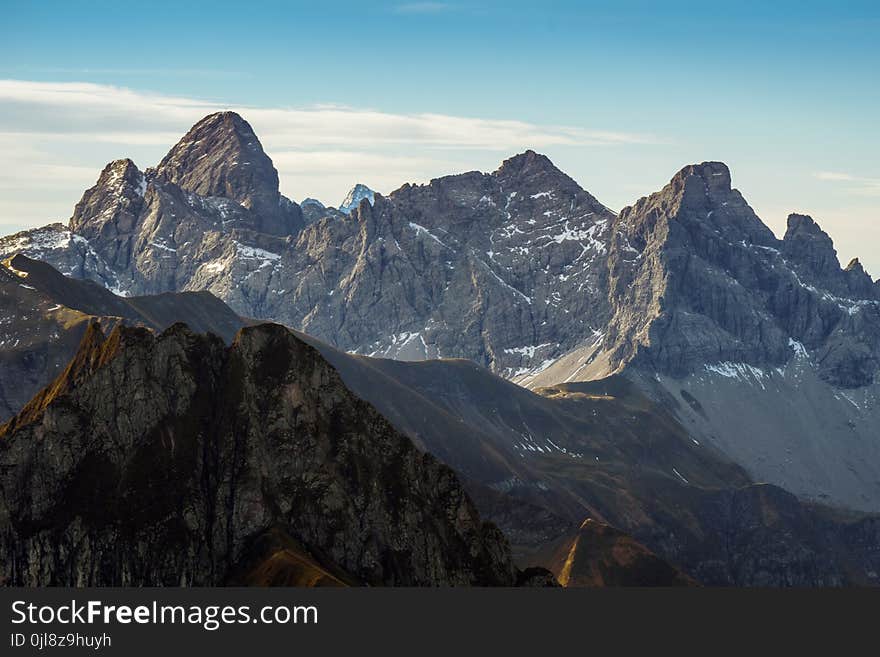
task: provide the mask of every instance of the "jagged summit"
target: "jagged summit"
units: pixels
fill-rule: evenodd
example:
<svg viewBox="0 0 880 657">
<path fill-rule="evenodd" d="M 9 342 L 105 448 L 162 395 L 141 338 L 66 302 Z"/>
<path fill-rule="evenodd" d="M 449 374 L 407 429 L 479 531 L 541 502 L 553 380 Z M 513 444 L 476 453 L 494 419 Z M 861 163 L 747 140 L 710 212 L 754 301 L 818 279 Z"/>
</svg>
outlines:
<svg viewBox="0 0 880 657">
<path fill-rule="evenodd" d="M 581 187 L 571 178 L 557 167 L 547 156 L 531 150 L 527 150 L 503 161 L 499 168 L 491 175 L 505 185 L 534 184 L 550 184 L 558 186 L 566 191 L 583 191 Z"/>
<path fill-rule="evenodd" d="M 790 213 L 787 219 L 787 233 L 797 233 L 801 232 L 814 233 L 820 233 L 821 229 L 811 216 L 799 213 Z"/>
<path fill-rule="evenodd" d="M 552 170 L 559 171 L 553 163 L 546 155 L 538 153 L 528 148 L 527 150 L 504 160 L 497 171 L 512 173 L 516 172 L 525 173 L 541 170 L 548 171 Z"/>
<path fill-rule="evenodd" d="M 279 194 L 278 174 L 251 127 L 244 119 L 234 112 L 220 112 L 206 117 L 193 126 L 156 167 L 142 173 L 130 159 L 115 160 L 106 166 L 94 187 L 86 191 L 70 220 L 70 230 L 90 240 L 112 240 L 109 261 L 129 264 L 139 231 L 154 232 L 164 224 L 171 226 L 188 223 L 183 215 L 199 214 L 210 225 L 216 225 L 218 217 L 227 229 L 240 228 L 283 237 L 295 234 L 303 227 L 302 211 L 298 205 Z M 161 244 L 170 249 L 175 239 L 170 235 L 163 235 L 160 241 L 147 240 L 148 244 Z M 157 188 L 159 193 L 147 195 L 148 188 Z M 184 211 L 181 204 L 187 205 L 192 209 Z"/>
<path fill-rule="evenodd" d="M 194 125 L 163 159 L 155 170 L 156 177 L 176 184 L 185 190 L 204 196 L 229 198 L 257 212 L 276 212 L 279 200 L 277 172 L 250 125 L 235 112 L 221 112 L 206 117 Z"/>
<path fill-rule="evenodd" d="M 116 180 L 143 179 L 143 174 L 130 158 L 121 158 L 113 161 L 107 164 L 99 176 L 98 184 L 108 184 Z"/>
<path fill-rule="evenodd" d="M 836 276 L 840 269 L 840 263 L 831 238 L 809 215 L 793 213 L 787 218 L 787 229 L 783 239 L 782 251 L 784 255 L 794 261 L 801 270 L 805 270 L 811 275 L 819 278 Z"/>
<path fill-rule="evenodd" d="M 679 188 L 688 183 L 699 181 L 705 185 L 709 193 L 725 193 L 731 191 L 731 174 L 729 168 L 725 163 L 718 161 L 708 161 L 697 164 L 687 165 L 678 171 L 671 180 L 672 187 Z"/>
<path fill-rule="evenodd" d="M 357 208 L 360 204 L 362 200 L 367 199 L 372 206 L 375 202 L 375 192 L 364 184 L 357 183 L 348 193 L 339 206 L 339 210 L 344 213 L 348 213 Z"/>
<path fill-rule="evenodd" d="M 102 171 L 95 185 L 84 193 L 69 221 L 70 229 L 88 239 L 99 238 L 117 239 L 121 236 L 129 234 L 134 228 L 139 213 L 142 209 L 147 188 L 147 181 L 144 173 L 139 170 L 132 160 L 126 158 L 109 162 Z"/>
<path fill-rule="evenodd" d="M 620 214 L 621 227 L 630 222 L 644 225 L 640 228 L 632 228 L 643 235 L 636 234 L 631 237 L 639 243 L 645 239 L 644 231 L 654 231 L 656 225 L 667 226 L 670 219 L 675 219 L 675 225 L 694 235 L 710 232 L 728 242 L 752 244 L 777 249 L 779 241 L 748 204 L 738 190 L 732 187 L 730 169 L 722 162 L 711 161 L 686 166 L 679 170 L 662 190 L 640 199 L 633 205 L 622 210 Z M 666 238 L 676 240 L 686 237 L 671 227 Z"/>
</svg>

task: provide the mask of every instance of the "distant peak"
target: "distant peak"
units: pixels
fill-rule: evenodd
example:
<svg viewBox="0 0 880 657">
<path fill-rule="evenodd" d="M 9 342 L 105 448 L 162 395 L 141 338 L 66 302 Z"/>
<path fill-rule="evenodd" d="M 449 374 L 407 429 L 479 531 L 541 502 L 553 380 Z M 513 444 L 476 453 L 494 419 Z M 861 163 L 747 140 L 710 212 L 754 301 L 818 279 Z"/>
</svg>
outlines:
<svg viewBox="0 0 880 657">
<path fill-rule="evenodd" d="M 731 191 L 731 176 L 729 168 L 725 163 L 716 161 L 710 161 L 697 164 L 692 164 L 684 167 L 672 177 L 671 183 L 673 187 L 683 189 L 697 180 L 705 186 L 705 190 L 711 195 L 718 193 L 727 193 Z"/>
<path fill-rule="evenodd" d="M 365 185 L 358 182 L 348 193 L 340 205 L 339 210 L 344 213 L 348 213 L 357 208 L 360 204 L 362 200 L 367 199 L 372 206 L 375 201 L 375 192 Z"/>
<path fill-rule="evenodd" d="M 140 171 L 132 160 L 128 158 L 121 158 L 113 161 L 107 164 L 104 171 L 113 171 L 126 172 L 130 170 Z"/>
<path fill-rule="evenodd" d="M 189 132 L 203 132 L 213 130 L 232 129 L 248 137 L 256 135 L 248 122 L 240 115 L 233 111 L 221 111 L 206 116 L 192 126 Z"/>
<path fill-rule="evenodd" d="M 518 174 L 524 174 L 542 171 L 560 171 L 547 156 L 529 149 L 503 161 L 497 173 Z"/>
<path fill-rule="evenodd" d="M 125 158 L 115 160 L 107 164 L 100 174 L 98 181 L 98 186 L 105 186 L 117 182 L 123 181 L 138 187 L 143 179 L 143 174 L 131 159 Z"/>
<path fill-rule="evenodd" d="M 314 198 L 308 197 L 303 199 L 300 205 L 304 207 L 305 206 L 315 206 L 321 209 L 325 209 L 326 206 L 320 201 Z"/>
<path fill-rule="evenodd" d="M 173 169 L 175 164 L 189 154 L 196 153 L 201 157 L 222 153 L 233 158 L 235 164 L 242 164 L 248 160 L 234 159 L 241 155 L 245 156 L 252 154 L 257 157 L 267 158 L 257 137 L 250 124 L 235 112 L 227 111 L 208 115 L 195 124 L 171 150 L 158 167 L 159 171 Z"/>
<path fill-rule="evenodd" d="M 814 220 L 811 216 L 797 213 L 791 213 L 787 219 L 787 228 L 784 239 L 788 240 L 800 237 L 812 236 L 829 238 L 828 236 Z"/>
<path fill-rule="evenodd" d="M 234 112 L 219 112 L 205 117 L 193 126 L 162 160 L 156 169 L 156 179 L 173 183 L 190 192 L 203 196 L 228 198 L 266 217 L 277 215 L 280 201 L 278 174 L 249 123 Z"/>
<path fill-rule="evenodd" d="M 845 268 L 845 271 L 850 272 L 856 272 L 861 273 L 865 271 L 858 257 L 854 257 L 848 264 Z"/>
</svg>

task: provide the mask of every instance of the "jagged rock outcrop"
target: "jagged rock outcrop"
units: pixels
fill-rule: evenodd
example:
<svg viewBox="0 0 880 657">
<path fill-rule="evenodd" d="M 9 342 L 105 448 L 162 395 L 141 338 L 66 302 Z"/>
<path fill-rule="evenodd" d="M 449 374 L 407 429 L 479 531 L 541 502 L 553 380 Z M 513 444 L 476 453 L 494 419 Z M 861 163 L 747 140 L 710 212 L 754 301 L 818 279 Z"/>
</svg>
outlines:
<svg viewBox="0 0 880 657">
<path fill-rule="evenodd" d="M 4 257 L 19 252 L 48 262 L 68 275 L 94 280 L 121 294 L 138 295 L 208 288 L 199 282 L 216 274 L 219 266 L 235 266 L 237 276 L 259 275 L 266 259 L 291 241 L 305 223 L 299 206 L 279 194 L 277 173 L 248 123 L 234 113 L 224 112 L 208 116 L 193 127 L 156 168 L 141 172 L 129 159 L 111 162 L 77 205 L 66 229 L 58 224 L 4 238 L 0 251 Z M 249 312 L 251 316 L 265 313 Z"/>
<path fill-rule="evenodd" d="M 133 240 L 137 229 L 138 218 L 143 207 L 147 182 L 145 176 L 129 158 L 112 162 L 102 171 L 96 185 L 85 192 L 82 198 L 75 208 L 69 223 L 70 230 L 88 241 L 107 245 L 105 256 L 109 262 L 129 262 L 132 258 Z"/>
<path fill-rule="evenodd" d="M 223 583 L 249 559 L 252 543 L 268 531 L 280 530 L 317 557 L 371 585 L 503 585 L 515 582 L 507 544 L 497 528 L 482 523 L 451 469 L 418 450 L 368 404 L 353 396 L 324 358 L 282 326 L 266 325 L 243 329 L 229 348 L 219 338 L 195 334 L 178 324 L 158 336 L 145 329 L 117 327 L 107 338 L 92 324 L 69 368 L 0 430 L 0 579 L 11 585 L 213 585 Z"/>
<path fill-rule="evenodd" d="M 401 358 L 463 356 L 507 374 L 524 373 L 564 350 L 583 330 L 584 317 L 594 314 L 592 307 L 602 307 L 601 271 L 582 266 L 602 253 L 600 238 L 613 215 L 543 157 L 527 152 L 508 161 L 494 174 L 471 173 L 439 179 L 422 186 L 406 185 L 386 198 L 377 195 L 373 206 L 362 202 L 347 221 L 322 220 L 301 233 L 295 249 L 282 255 L 279 272 L 298 271 L 296 286 L 292 291 L 280 274 L 270 288 L 287 288 L 277 303 L 283 321 L 350 351 Z M 521 290 L 536 291 L 533 298 Z"/>
<path fill-rule="evenodd" d="M 858 263 L 842 270 L 830 239 L 809 216 L 791 215 L 785 239 L 778 240 L 731 185 L 729 170 L 723 163 L 709 162 L 682 168 L 665 188 L 622 210 L 614 223 L 608 257 L 608 280 L 611 317 L 601 339 L 585 342 L 589 346 L 533 381 L 532 385 L 568 378 L 596 378 L 632 367 L 680 378 L 703 371 L 706 366 L 728 363 L 771 368 L 789 363 L 801 346 L 816 354 L 821 376 L 835 386 L 854 389 L 873 382 L 880 358 L 880 299 Z"/>
<path fill-rule="evenodd" d="M 746 467 L 756 480 L 773 482 L 811 499 L 867 511 L 880 510 L 880 447 L 874 438 L 880 411 L 880 298 L 857 262 L 842 270 L 829 237 L 806 215 L 791 215 L 784 240 L 774 238 L 731 184 L 725 165 L 711 162 L 683 168 L 664 189 L 621 211 L 613 229 L 609 260 L 609 299 L 613 309 L 605 334 L 568 354 L 527 383 L 535 387 L 562 381 L 596 379 L 620 371 L 660 403 L 668 405 L 701 443 L 713 445 Z"/>
</svg>

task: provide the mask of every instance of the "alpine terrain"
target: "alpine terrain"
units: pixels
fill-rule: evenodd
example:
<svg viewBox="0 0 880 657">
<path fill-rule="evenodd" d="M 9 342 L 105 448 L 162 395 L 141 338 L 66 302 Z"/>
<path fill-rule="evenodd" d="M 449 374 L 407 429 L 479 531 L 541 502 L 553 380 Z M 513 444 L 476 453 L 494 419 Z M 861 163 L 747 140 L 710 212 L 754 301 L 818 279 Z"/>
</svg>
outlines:
<svg viewBox="0 0 880 657">
<path fill-rule="evenodd" d="M 517 567 L 547 566 L 563 585 L 678 584 L 809 586 L 877 584 L 880 561 L 880 286 L 855 259 L 842 268 L 830 238 L 808 214 L 793 213 L 779 238 L 756 215 L 721 161 L 685 166 L 661 189 L 614 213 L 542 155 L 529 150 L 506 159 L 493 173 L 469 172 L 403 186 L 385 196 L 358 183 L 336 209 L 309 197 L 299 204 L 280 195 L 277 172 L 250 125 L 236 113 L 222 112 L 201 119 L 155 167 L 141 169 L 127 158 L 109 163 L 64 223 L 0 237 L 0 416 L 12 418 L 2 431 L 0 558 L 9 582 L 46 584 L 61 572 L 73 583 L 171 583 L 172 573 L 184 573 L 184 583 L 513 583 Z M 98 493 L 136 497 L 157 485 L 177 492 L 133 524 L 112 514 L 81 515 L 71 504 L 91 509 Z M 111 551 L 115 541 L 149 555 L 157 531 L 176 547 L 167 572 L 144 573 L 135 559 Z M 89 551 L 81 573 L 57 541 Z M 362 516 L 376 523 L 373 536 L 356 521 Z M 86 476 L 108 488 L 80 486 Z M 507 535 L 483 525 L 477 511 Z M 39 478 L 39 498 L 26 497 Z"/>
</svg>

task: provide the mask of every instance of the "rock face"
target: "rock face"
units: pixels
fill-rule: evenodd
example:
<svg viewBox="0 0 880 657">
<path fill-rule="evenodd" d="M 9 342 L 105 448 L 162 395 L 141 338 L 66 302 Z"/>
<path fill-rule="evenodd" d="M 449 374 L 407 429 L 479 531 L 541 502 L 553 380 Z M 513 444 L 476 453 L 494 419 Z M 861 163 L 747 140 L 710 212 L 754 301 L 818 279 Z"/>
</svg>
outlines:
<svg viewBox="0 0 880 657">
<path fill-rule="evenodd" d="M 112 162 L 102 171 L 95 186 L 86 191 L 74 211 L 69 224 L 70 230 L 88 241 L 111 246 L 105 254 L 109 262 L 128 262 L 133 258 L 134 238 L 137 230 L 138 218 L 143 208 L 147 182 L 145 176 L 129 158 Z"/>
<path fill-rule="evenodd" d="M 871 383 L 877 369 L 880 340 L 880 302 L 867 275 L 856 265 L 842 271 L 829 237 L 808 217 L 792 214 L 784 240 L 777 240 L 730 184 L 729 172 L 722 163 L 706 163 L 682 169 L 664 189 L 623 210 L 618 218 L 610 258 L 610 295 L 615 312 L 603 344 L 613 369 L 629 363 L 679 378 L 700 370 L 708 363 L 744 363 L 758 367 L 783 365 L 794 356 L 793 342 L 819 352 L 820 372 L 833 385 L 855 388 Z"/>
<path fill-rule="evenodd" d="M 231 200 L 251 211 L 253 229 L 263 233 L 282 236 L 292 235 L 303 227 L 302 214 L 297 205 L 282 198 L 278 191 L 279 183 L 277 172 L 249 124 L 235 112 L 221 112 L 207 117 L 195 125 L 169 152 L 152 173 L 157 181 L 173 183 L 183 190 L 204 197 L 217 197 Z"/>
<path fill-rule="evenodd" d="M 216 585 L 226 581 L 253 559 L 252 547 L 269 531 L 280 531 L 304 547 L 318 562 L 329 563 L 365 583 L 379 585 L 506 585 L 515 582 L 507 544 L 497 528 L 482 523 L 451 469 L 418 450 L 371 407 L 354 396 L 320 354 L 280 326 L 266 325 L 243 329 L 228 349 L 219 338 L 197 335 L 178 324 L 157 337 L 145 329 L 118 327 L 106 338 L 93 324 L 68 369 L 0 430 L 0 566 L 5 583 L 15 585 Z"/>
<path fill-rule="evenodd" d="M 284 198 L 277 202 L 277 175 L 246 122 L 231 113 L 209 116 L 194 127 L 155 169 L 140 173 L 129 160 L 112 163 L 78 205 L 67 230 L 57 225 L 0 240 L 0 256 L 21 253 L 50 262 L 65 274 L 94 280 L 118 292 L 140 295 L 182 290 L 210 290 L 242 315 L 284 322 L 350 351 L 408 359 L 444 356 L 467 357 L 508 377 L 526 377 L 597 332 L 607 317 L 605 257 L 613 214 L 543 156 L 530 151 L 507 160 L 494 174 L 473 172 L 434 180 L 426 186 L 405 185 L 387 198 L 356 187 L 351 200 L 369 198 L 346 214 L 308 202 L 305 216 L 296 205 L 297 221 L 285 223 L 275 209 L 289 206 Z"/>
<path fill-rule="evenodd" d="M 97 323 L 108 330 L 120 323 L 143 326 L 160 331 L 179 321 L 185 322 L 195 330 L 214 333 L 229 342 L 245 322 L 220 300 L 206 292 L 169 293 L 150 297 L 118 297 L 94 282 L 64 276 L 47 264 L 17 255 L 0 265 L 0 407 L 0 421 L 5 421 L 20 410 L 39 391 L 61 372 L 76 352 L 89 323 Z"/>
<path fill-rule="evenodd" d="M 529 153 L 511 159 L 493 174 L 471 173 L 436 180 L 425 186 L 404 186 L 387 198 L 376 196 L 374 206 L 362 202 L 347 221 L 322 220 L 301 232 L 294 250 L 283 253 L 269 288 L 283 290 L 277 301 L 278 319 L 352 352 L 407 359 L 454 355 L 465 357 L 511 375 L 546 361 L 582 332 L 583 317 L 593 314 L 593 306 L 602 307 L 600 274 L 582 266 L 603 249 L 599 238 L 613 215 L 541 156 Z M 564 287 L 548 289 L 559 278 L 572 280 Z M 532 298 L 521 290 L 546 290 Z M 293 290 L 290 272 L 297 272 Z"/>
<path fill-rule="evenodd" d="M 880 357 L 880 301 L 870 279 L 857 262 L 841 270 L 830 239 L 809 216 L 791 215 L 784 239 L 775 239 L 731 185 L 725 165 L 711 162 L 682 169 L 664 189 L 623 210 L 614 225 L 608 265 L 611 317 L 603 337 L 565 356 L 528 383 L 534 387 L 561 381 L 596 378 L 621 371 L 661 403 L 668 404 L 699 441 L 717 447 L 746 467 L 756 480 L 774 482 L 808 498 L 868 511 L 880 510 L 880 447 L 876 440 L 876 424 L 880 419 L 880 381 L 876 381 Z"/>
</svg>

